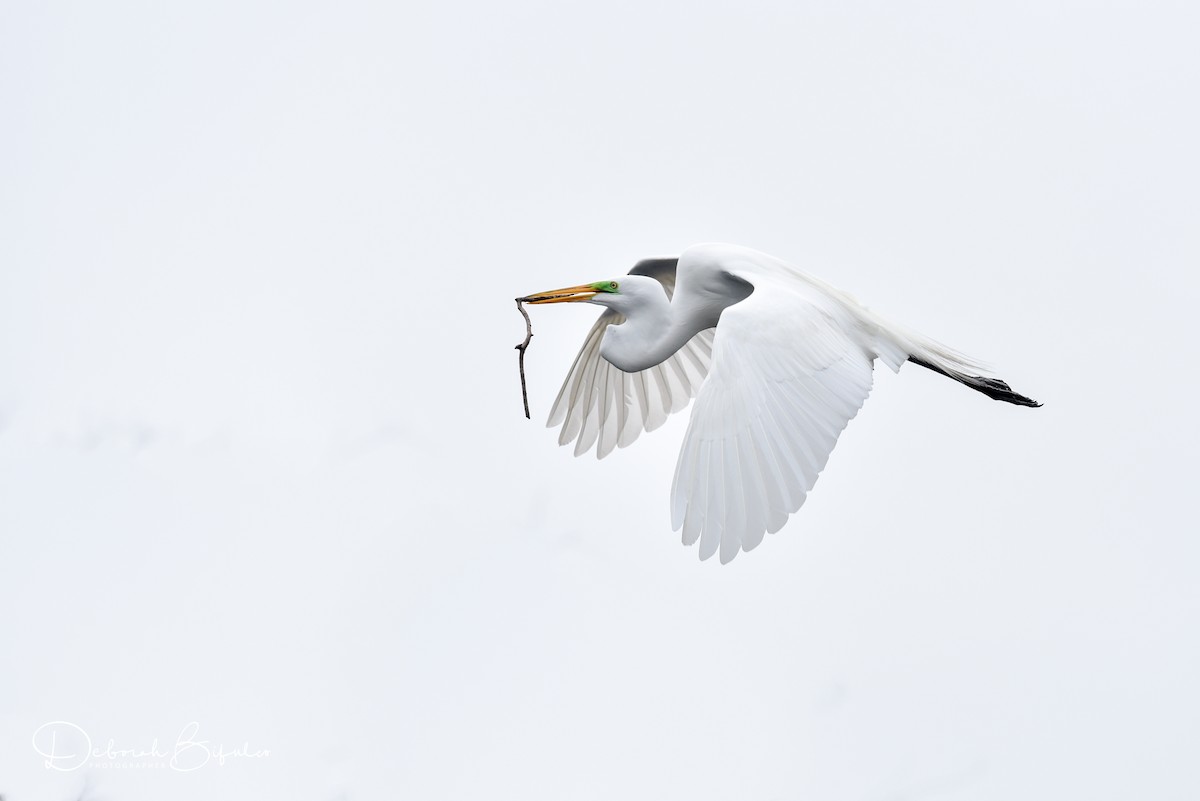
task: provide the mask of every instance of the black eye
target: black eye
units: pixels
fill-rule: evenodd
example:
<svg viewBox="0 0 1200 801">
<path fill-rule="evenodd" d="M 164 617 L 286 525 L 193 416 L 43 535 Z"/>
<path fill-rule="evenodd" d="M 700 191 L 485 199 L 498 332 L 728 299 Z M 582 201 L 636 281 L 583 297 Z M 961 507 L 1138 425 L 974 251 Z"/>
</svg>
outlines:
<svg viewBox="0 0 1200 801">
<path fill-rule="evenodd" d="M 618 283 L 614 281 L 615 282 L 610 282 L 610 288 L 615 290 L 619 287 Z"/>
</svg>

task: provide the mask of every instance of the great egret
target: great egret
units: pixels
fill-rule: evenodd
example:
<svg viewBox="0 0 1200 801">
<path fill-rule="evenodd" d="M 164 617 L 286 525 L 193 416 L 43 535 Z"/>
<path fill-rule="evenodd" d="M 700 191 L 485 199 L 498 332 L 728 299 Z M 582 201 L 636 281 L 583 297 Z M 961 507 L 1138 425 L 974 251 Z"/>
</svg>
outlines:
<svg viewBox="0 0 1200 801">
<path fill-rule="evenodd" d="M 688 248 L 680 257 L 642 260 L 623 278 L 539 293 L 518 300 L 531 304 L 586 302 L 606 307 L 587 337 L 554 403 L 547 426 L 562 424 L 559 444 L 574 442 L 576 456 L 595 446 L 598 459 L 632 443 L 642 431 L 652 430 L 697 398 L 678 459 L 672 489 L 672 525 L 688 546 L 700 541 L 699 557 L 706 560 L 719 550 L 722 564 L 760 544 L 766 532 L 776 533 L 802 505 L 848 421 L 858 412 L 872 386 L 873 361 L 878 358 L 895 372 L 908 360 L 951 378 L 994 399 L 1025 406 L 1040 406 L 998 379 L 979 376 L 980 366 L 962 355 L 880 317 L 847 294 L 772 256 L 736 245 L 704 244 Z"/>
</svg>

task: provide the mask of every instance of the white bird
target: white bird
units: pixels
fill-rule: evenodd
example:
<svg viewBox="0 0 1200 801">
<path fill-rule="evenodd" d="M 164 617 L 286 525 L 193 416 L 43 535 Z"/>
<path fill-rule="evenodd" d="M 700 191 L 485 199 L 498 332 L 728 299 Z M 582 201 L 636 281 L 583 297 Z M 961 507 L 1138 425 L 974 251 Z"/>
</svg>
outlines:
<svg viewBox="0 0 1200 801">
<path fill-rule="evenodd" d="M 586 302 L 606 307 L 587 337 L 555 401 L 547 426 L 562 424 L 559 444 L 574 442 L 576 456 L 595 446 L 598 459 L 628 445 L 697 398 L 677 462 L 672 489 L 672 525 L 688 547 L 698 541 L 702 561 L 719 551 L 722 564 L 759 545 L 767 532 L 775 533 L 801 507 L 848 421 L 856 415 L 870 391 L 876 357 L 896 372 L 907 360 L 941 373 L 992 398 L 1023 406 L 1041 405 L 1012 391 L 1004 381 L 976 375 L 982 367 L 964 356 L 880 317 L 849 295 L 776 258 L 747 248 L 720 243 L 690 246 L 680 257 L 641 260 L 626 277 L 535 294 L 518 300 L 531 304 Z"/>
</svg>

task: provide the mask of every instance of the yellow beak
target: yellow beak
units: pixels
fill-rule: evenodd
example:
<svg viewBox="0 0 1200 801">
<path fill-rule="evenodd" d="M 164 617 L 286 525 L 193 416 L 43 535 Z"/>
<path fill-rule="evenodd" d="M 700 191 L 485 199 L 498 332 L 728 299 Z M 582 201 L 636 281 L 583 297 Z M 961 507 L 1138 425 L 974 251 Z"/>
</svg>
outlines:
<svg viewBox="0 0 1200 801">
<path fill-rule="evenodd" d="M 599 293 L 592 285 L 580 285 L 578 286 L 538 293 L 525 297 L 516 299 L 521 302 L 533 305 L 540 304 L 587 301 Z"/>
</svg>

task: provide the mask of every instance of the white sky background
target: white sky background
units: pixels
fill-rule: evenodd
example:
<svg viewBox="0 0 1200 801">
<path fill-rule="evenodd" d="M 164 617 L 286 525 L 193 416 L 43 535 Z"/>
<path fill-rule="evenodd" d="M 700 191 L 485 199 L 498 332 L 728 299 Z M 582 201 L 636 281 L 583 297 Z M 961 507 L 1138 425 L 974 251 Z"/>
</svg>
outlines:
<svg viewBox="0 0 1200 801">
<path fill-rule="evenodd" d="M 1195 311 L 1200 259 L 1200 75 L 1194 3 L 565 4 L 519 0 L 502 4 L 3 4 L 0 25 L 0 793 L 10 801 L 89 799 L 828 799 L 1194 799 L 1200 790 L 1200 592 L 1197 588 Z M 595 309 L 538 307 L 528 365 L 535 422 L 522 418 L 513 346 L 524 334 L 514 295 L 621 275 L 636 259 L 715 239 L 756 247 L 797 263 L 908 325 L 986 361 L 1042 410 L 999 405 L 924 370 L 876 371 L 876 390 L 847 430 L 807 505 L 782 532 L 728 566 L 698 562 L 670 530 L 667 491 L 686 415 L 606 460 L 573 459 L 540 424 Z M 181 773 L 159 767 L 48 772 L 30 744 L 34 729 L 65 719 L 121 749 L 171 743 L 189 720 L 212 742 L 271 749 L 271 756 Z"/>
</svg>

